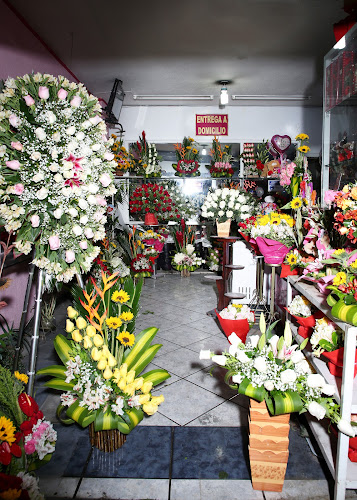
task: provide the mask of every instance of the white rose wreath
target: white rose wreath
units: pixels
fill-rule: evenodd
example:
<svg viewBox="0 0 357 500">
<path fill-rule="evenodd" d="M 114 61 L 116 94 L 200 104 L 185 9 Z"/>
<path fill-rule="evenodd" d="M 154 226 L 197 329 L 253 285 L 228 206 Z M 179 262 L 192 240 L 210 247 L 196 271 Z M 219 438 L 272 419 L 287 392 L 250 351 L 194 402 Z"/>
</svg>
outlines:
<svg viewBox="0 0 357 500">
<path fill-rule="evenodd" d="M 39 73 L 7 80 L 0 97 L 0 219 L 6 230 L 15 234 L 17 251 L 29 254 L 34 244 L 36 250 L 34 264 L 59 281 L 69 282 L 76 273 L 87 272 L 101 249 L 94 244 L 105 236 L 106 209 L 107 203 L 105 198 L 115 193 L 113 174 L 115 167 L 114 155 L 109 151 L 113 140 L 106 137 L 106 126 L 100 115 L 101 108 L 96 97 L 90 95 L 82 84 L 71 83 L 61 75 L 57 78 L 51 75 Z"/>
</svg>

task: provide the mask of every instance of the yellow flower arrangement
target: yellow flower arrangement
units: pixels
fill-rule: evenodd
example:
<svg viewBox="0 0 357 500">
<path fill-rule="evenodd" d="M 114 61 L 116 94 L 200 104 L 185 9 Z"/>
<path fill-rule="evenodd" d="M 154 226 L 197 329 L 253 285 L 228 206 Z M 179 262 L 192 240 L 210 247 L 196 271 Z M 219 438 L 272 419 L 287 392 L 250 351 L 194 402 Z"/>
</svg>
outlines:
<svg viewBox="0 0 357 500">
<path fill-rule="evenodd" d="M 15 370 L 14 375 L 17 379 L 25 384 L 29 383 L 28 382 L 28 376 L 25 374 L 18 372 L 20 371 L 16 371 Z"/>
<path fill-rule="evenodd" d="M 295 138 L 295 140 L 301 141 L 305 141 L 309 140 L 309 136 L 308 135 L 304 133 L 302 133 L 298 134 Z"/>
<path fill-rule="evenodd" d="M 333 285 L 337 286 L 343 284 L 345 284 L 347 281 L 347 276 L 345 272 L 338 272 L 333 280 Z"/>
<path fill-rule="evenodd" d="M 129 346 L 129 347 L 133 345 L 135 341 L 135 336 L 132 334 L 126 331 L 123 331 L 119 333 L 116 338 L 118 339 L 121 344 L 125 346 Z"/>
<path fill-rule="evenodd" d="M 301 153 L 306 153 L 310 151 L 310 147 L 306 145 L 304 145 L 299 147 L 298 146 L 298 151 L 303 152 Z"/>
<path fill-rule="evenodd" d="M 131 156 L 127 150 L 123 145 L 123 140 L 118 138 L 115 134 L 110 135 L 114 140 L 111 150 L 114 155 L 114 159 L 117 164 L 116 169 L 118 174 L 122 173 L 133 168 L 133 164 Z"/>
</svg>

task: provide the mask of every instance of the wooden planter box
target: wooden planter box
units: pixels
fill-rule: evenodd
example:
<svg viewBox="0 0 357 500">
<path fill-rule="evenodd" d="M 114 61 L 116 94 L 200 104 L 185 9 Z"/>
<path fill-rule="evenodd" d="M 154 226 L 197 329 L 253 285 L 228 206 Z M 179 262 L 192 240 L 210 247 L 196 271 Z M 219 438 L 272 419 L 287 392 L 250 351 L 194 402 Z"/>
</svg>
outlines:
<svg viewBox="0 0 357 500">
<path fill-rule="evenodd" d="M 290 414 L 271 417 L 268 411 L 265 402 L 259 403 L 251 399 L 250 404 L 249 433 L 249 453 L 252 483 L 253 489 L 260 490 L 281 492 L 285 477 L 286 469 L 289 453 L 288 449 L 289 443 L 289 427 Z"/>
</svg>

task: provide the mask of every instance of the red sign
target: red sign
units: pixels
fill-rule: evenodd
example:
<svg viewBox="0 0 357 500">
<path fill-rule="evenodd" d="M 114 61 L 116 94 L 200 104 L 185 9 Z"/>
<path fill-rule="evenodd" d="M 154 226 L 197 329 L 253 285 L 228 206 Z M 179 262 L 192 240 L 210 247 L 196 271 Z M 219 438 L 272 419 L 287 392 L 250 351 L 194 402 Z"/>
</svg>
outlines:
<svg viewBox="0 0 357 500">
<path fill-rule="evenodd" d="M 212 114 L 200 115 L 196 114 L 196 136 L 223 136 L 228 135 L 228 114 Z"/>
</svg>

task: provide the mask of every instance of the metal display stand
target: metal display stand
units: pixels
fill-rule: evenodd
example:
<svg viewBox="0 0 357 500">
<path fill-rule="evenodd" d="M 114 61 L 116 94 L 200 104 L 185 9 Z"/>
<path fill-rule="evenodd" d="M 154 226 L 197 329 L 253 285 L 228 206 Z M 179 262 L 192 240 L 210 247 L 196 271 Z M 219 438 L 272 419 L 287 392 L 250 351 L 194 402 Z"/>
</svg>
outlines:
<svg viewBox="0 0 357 500">
<path fill-rule="evenodd" d="M 269 314 L 269 310 L 267 304 L 266 299 L 263 293 L 264 277 L 264 257 L 261 255 L 255 255 L 256 263 L 256 289 L 253 291 L 252 298 L 249 304 L 249 308 L 254 311 L 256 317 L 258 312 L 262 312 L 266 318 Z"/>
<path fill-rule="evenodd" d="M 272 264 L 264 263 L 271 268 L 270 293 L 270 303 L 269 314 L 267 319 L 267 323 L 270 324 L 279 319 L 280 317 L 278 313 L 276 312 L 275 307 L 275 295 L 276 273 L 276 268 L 280 267 L 280 264 Z"/>
<path fill-rule="evenodd" d="M 326 296 L 322 295 L 313 285 L 304 282 L 295 276 L 288 276 L 287 281 L 287 299 L 286 306 L 288 307 L 292 299 L 292 288 L 304 296 L 338 326 L 345 332 L 343 368 L 342 379 L 334 376 L 330 372 L 326 363 L 322 359 L 314 357 L 310 348 L 304 348 L 304 353 L 308 360 L 314 367 L 317 373 L 321 374 L 329 384 L 335 385 L 336 390 L 335 399 L 341 406 L 341 417 L 347 421 L 351 421 L 351 414 L 357 414 L 357 378 L 354 378 L 354 371 L 357 333 L 357 328 L 341 321 L 331 315 L 331 309 L 326 302 Z M 313 418 L 308 418 L 309 425 L 320 447 L 321 452 L 335 481 L 334 500 L 345 500 L 345 489 L 357 489 L 357 463 L 351 462 L 348 457 L 349 436 L 339 432 L 337 442 L 334 437 L 322 423 Z M 304 339 L 297 334 L 297 329 L 292 324 L 292 329 L 297 342 L 301 343 Z"/>
</svg>

